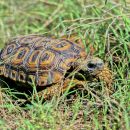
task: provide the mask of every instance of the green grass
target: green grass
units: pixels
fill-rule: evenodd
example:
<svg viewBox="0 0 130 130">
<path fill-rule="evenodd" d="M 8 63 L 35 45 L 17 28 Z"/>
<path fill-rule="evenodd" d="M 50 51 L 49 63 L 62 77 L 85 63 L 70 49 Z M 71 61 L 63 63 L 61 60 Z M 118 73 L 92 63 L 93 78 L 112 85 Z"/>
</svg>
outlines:
<svg viewBox="0 0 130 130">
<path fill-rule="evenodd" d="M 103 89 L 99 91 L 95 90 L 92 83 L 89 87 L 85 86 L 88 91 L 88 95 L 78 95 L 75 100 L 70 103 L 69 99 L 62 97 L 58 99 L 52 97 L 52 100 L 41 103 L 41 100 L 36 101 L 32 101 L 32 104 L 25 107 L 19 107 L 18 100 L 14 100 L 14 95 L 10 89 L 5 90 L 1 89 L 0 96 L 0 129 L 16 129 L 16 128 L 21 130 L 25 129 L 60 130 L 73 130 L 77 129 L 82 130 L 118 130 L 130 130 L 130 4 L 129 0 L 118 0 L 118 2 L 114 2 L 114 0 L 95 0 L 91 1 L 83 0 L 35 0 L 0 0 L 0 48 L 2 48 L 9 38 L 19 35 L 37 33 L 37 34 L 54 35 L 58 37 L 71 33 L 71 34 L 76 33 L 82 40 L 84 44 L 87 42 L 91 45 L 93 45 L 96 51 L 95 51 L 94 55 L 101 57 L 105 61 L 109 63 L 109 68 L 113 71 L 115 78 L 113 85 L 115 91 L 112 95 L 108 96 L 103 93 Z M 89 49 L 87 46 L 86 49 L 87 53 L 89 53 Z"/>
</svg>

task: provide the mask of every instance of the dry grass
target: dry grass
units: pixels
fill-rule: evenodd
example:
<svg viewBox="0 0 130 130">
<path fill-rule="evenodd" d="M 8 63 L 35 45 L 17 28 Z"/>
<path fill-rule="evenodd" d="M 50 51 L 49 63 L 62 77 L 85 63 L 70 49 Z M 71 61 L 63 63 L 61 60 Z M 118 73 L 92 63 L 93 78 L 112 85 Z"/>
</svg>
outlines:
<svg viewBox="0 0 130 130">
<path fill-rule="evenodd" d="M 0 0 L 0 47 L 3 47 L 7 39 L 18 35 L 25 34 L 35 33 L 47 35 L 54 35 L 58 37 L 71 33 L 76 33 L 82 40 L 85 45 L 86 41 L 96 49 L 94 55 L 101 57 L 106 61 L 113 72 L 115 76 L 113 87 L 115 91 L 112 95 L 104 95 L 104 87 L 102 83 L 97 83 L 99 84 L 92 83 L 84 85 L 84 89 L 78 90 L 74 90 L 75 92 L 69 96 L 63 95 L 57 99 L 54 97 L 50 100 L 43 103 L 42 99 L 32 100 L 31 104 L 28 104 L 23 107 L 18 106 L 21 99 L 16 99 L 14 92 L 10 89 L 5 89 L 1 88 L 0 95 L 0 129 L 40 129 L 47 130 L 45 129 L 56 130 L 73 130 L 77 129 L 82 130 L 105 130 L 123 130 L 130 130 L 130 57 L 130 5 L 129 0 L 107 1 L 97 0 L 85 2 L 87 0 L 51 0 L 47 1 L 43 0 L 27 0 L 26 2 L 22 0 L 17 1 L 15 0 Z M 85 51 L 89 52 L 89 48 L 87 46 Z"/>
</svg>

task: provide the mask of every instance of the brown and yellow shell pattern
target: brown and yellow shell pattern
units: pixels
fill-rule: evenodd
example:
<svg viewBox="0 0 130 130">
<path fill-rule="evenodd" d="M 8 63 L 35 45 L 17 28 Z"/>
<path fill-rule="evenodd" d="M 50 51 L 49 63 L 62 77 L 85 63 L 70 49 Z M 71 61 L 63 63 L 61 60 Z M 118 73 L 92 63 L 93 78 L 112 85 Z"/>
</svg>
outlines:
<svg viewBox="0 0 130 130">
<path fill-rule="evenodd" d="M 24 83 L 29 83 L 33 80 L 37 86 L 44 86 L 59 82 L 60 80 L 64 78 L 64 75 L 68 69 L 70 69 L 71 65 L 75 63 L 77 59 L 81 58 L 86 57 L 85 48 L 81 45 L 79 45 L 66 39 L 57 39 L 40 35 L 30 35 L 26 36 L 21 36 L 17 37 L 10 41 L 6 45 L 2 50 L 0 53 L 0 61 L 3 61 L 0 65 L 0 75 L 11 79 L 15 81 L 18 81 Z"/>
</svg>

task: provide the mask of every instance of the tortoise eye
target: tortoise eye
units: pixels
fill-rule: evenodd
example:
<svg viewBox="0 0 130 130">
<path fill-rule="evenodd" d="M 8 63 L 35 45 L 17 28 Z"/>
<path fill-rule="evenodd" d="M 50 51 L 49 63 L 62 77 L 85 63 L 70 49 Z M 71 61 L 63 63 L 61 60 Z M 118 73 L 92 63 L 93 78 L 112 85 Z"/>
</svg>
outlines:
<svg viewBox="0 0 130 130">
<path fill-rule="evenodd" d="M 87 65 L 89 69 L 95 69 L 97 67 L 96 64 L 92 63 L 88 63 Z"/>
<path fill-rule="evenodd" d="M 96 61 L 90 61 L 87 65 L 88 70 L 90 71 L 97 70 L 101 69 L 104 65 L 102 60 L 98 60 Z"/>
</svg>

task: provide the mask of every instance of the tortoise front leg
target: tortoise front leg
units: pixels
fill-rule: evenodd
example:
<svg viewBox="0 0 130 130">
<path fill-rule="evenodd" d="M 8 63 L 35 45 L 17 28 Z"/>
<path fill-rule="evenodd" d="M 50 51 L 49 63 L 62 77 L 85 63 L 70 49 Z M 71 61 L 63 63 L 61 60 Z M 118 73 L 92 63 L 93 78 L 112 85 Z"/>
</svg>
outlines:
<svg viewBox="0 0 130 130">
<path fill-rule="evenodd" d="M 38 97 L 39 99 L 39 97 L 43 97 L 44 101 L 45 100 L 52 98 L 54 96 L 59 96 L 60 95 L 66 91 L 68 91 L 77 85 L 81 85 L 80 86 L 84 84 L 86 81 L 81 81 L 74 79 L 75 80 L 68 79 L 66 80 L 62 83 L 59 83 L 58 85 L 58 83 L 49 87 L 48 87 L 45 89 L 41 91 L 36 94 L 32 95 L 34 96 L 30 98 L 26 101 L 31 101 L 32 98 L 35 99 Z"/>
<path fill-rule="evenodd" d="M 43 95 L 44 97 L 44 99 L 48 99 L 48 98 L 53 96 L 57 96 L 65 92 L 66 91 L 68 91 L 73 88 L 77 85 L 83 85 L 85 81 L 81 81 L 74 79 L 75 80 L 68 79 L 66 80 L 62 83 L 53 85 L 54 86 L 49 87 L 42 91 L 38 93 L 39 96 Z"/>
</svg>

